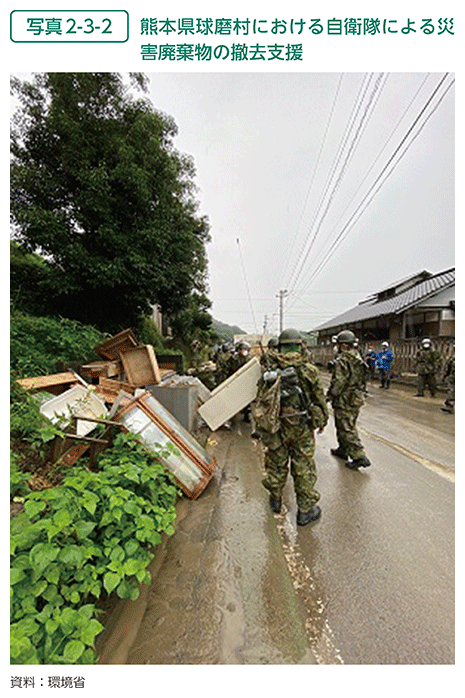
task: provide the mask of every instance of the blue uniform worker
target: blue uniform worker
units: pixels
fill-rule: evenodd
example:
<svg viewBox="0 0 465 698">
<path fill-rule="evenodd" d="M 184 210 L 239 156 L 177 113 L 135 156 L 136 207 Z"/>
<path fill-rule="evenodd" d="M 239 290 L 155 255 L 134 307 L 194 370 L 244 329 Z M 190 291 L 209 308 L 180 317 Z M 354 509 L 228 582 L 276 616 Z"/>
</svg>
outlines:
<svg viewBox="0 0 465 698">
<path fill-rule="evenodd" d="M 388 389 L 390 385 L 391 375 L 391 369 L 394 358 L 393 352 L 389 349 L 389 345 L 387 341 L 381 343 L 382 349 L 377 356 L 377 363 L 380 373 L 380 382 L 381 380 L 380 388 L 384 388 Z"/>
</svg>

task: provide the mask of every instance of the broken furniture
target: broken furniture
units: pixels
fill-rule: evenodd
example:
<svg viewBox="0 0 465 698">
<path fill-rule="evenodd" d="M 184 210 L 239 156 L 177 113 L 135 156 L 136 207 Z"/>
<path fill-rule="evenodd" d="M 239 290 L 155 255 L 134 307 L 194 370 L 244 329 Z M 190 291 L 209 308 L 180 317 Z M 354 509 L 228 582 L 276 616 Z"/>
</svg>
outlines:
<svg viewBox="0 0 465 698">
<path fill-rule="evenodd" d="M 149 392 L 146 391 L 131 400 L 129 395 L 121 393 L 110 414 L 114 421 L 120 422 L 124 428 L 137 436 L 139 440 L 153 450 L 159 459 L 172 474 L 185 494 L 192 499 L 196 499 L 206 487 L 212 476 L 216 465 L 215 458 L 207 453 L 190 434 Z M 172 445 L 176 446 L 176 451 L 172 450 Z"/>
<path fill-rule="evenodd" d="M 50 460 L 54 463 L 59 460 L 67 465 L 71 465 L 84 453 L 90 448 L 91 462 L 95 462 L 96 453 L 108 444 L 108 440 L 87 436 L 95 427 L 95 422 L 100 421 L 102 417 L 108 416 L 108 411 L 104 403 L 91 387 L 81 384 L 77 384 L 55 397 L 43 402 L 40 407 L 40 412 L 53 423 L 58 424 L 65 422 L 63 429 L 65 433 L 63 437 L 57 436 L 53 439 L 50 448 Z"/>
<path fill-rule="evenodd" d="M 160 383 L 161 376 L 156 357 L 152 345 L 142 345 L 131 348 L 120 353 L 120 358 L 122 362 L 127 380 L 132 386 L 141 387 L 150 384 Z"/>
<path fill-rule="evenodd" d="M 100 343 L 94 347 L 94 351 L 103 358 L 109 360 L 119 360 L 120 353 L 137 346 L 137 340 L 130 329 L 126 329 Z"/>
<path fill-rule="evenodd" d="M 78 414 L 83 417 L 100 418 L 108 416 L 108 411 L 102 399 L 97 396 L 92 388 L 81 385 L 76 385 L 61 394 L 43 403 L 40 407 L 40 412 L 54 423 L 58 423 L 62 421 L 70 422 L 74 416 Z M 94 427 L 90 421 L 78 419 L 76 427 L 76 436 L 86 436 Z"/>
<path fill-rule="evenodd" d="M 88 382 L 97 383 L 100 377 L 119 379 L 123 373 L 123 367 L 121 361 L 117 360 L 110 360 L 108 361 L 95 361 L 81 366 L 81 373 L 87 378 Z"/>
<path fill-rule="evenodd" d="M 133 395 L 135 387 L 128 383 L 123 381 L 110 379 L 100 375 L 98 385 L 95 386 L 95 392 L 106 402 L 112 404 L 114 403 L 117 397 L 118 393 L 122 390 Z"/>
<path fill-rule="evenodd" d="M 211 392 L 211 397 L 197 411 L 213 432 L 252 402 L 257 396 L 257 383 L 261 376 L 260 362 L 254 357 L 244 365 Z"/>
<path fill-rule="evenodd" d="M 210 395 L 210 391 L 203 385 L 199 379 L 194 377 L 173 375 L 173 376 L 165 378 L 162 382 L 156 385 L 147 385 L 146 390 L 150 392 L 189 432 L 193 432 L 197 426 L 197 411 L 199 404 L 202 404 Z"/>
<path fill-rule="evenodd" d="M 82 455 L 89 449 L 89 466 L 91 470 L 95 467 L 98 454 L 102 451 L 106 449 L 112 439 L 112 433 L 114 426 L 121 428 L 121 424 L 107 419 L 103 420 L 97 418 L 85 417 L 82 415 L 75 415 L 72 419 L 68 430 L 63 437 L 57 436 L 52 441 L 49 452 L 49 457 L 52 463 L 60 462 L 69 466 L 73 465 L 78 459 Z M 76 426 L 78 419 L 105 425 L 105 429 L 100 438 L 96 438 L 87 436 L 78 436 L 76 433 Z"/>
<path fill-rule="evenodd" d="M 55 374 L 18 379 L 16 382 L 25 390 L 35 390 L 40 392 L 44 391 L 55 395 L 59 395 L 78 383 L 85 385 L 85 382 L 74 370 Z"/>
</svg>

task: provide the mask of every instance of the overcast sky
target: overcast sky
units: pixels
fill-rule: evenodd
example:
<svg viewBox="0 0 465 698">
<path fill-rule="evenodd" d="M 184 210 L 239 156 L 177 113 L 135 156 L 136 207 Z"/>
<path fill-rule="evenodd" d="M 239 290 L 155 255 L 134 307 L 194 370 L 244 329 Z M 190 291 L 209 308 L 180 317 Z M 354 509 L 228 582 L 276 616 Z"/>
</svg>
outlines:
<svg viewBox="0 0 465 698">
<path fill-rule="evenodd" d="M 266 322 L 268 331 L 275 334 L 279 328 L 279 290 L 288 291 L 284 304 L 284 325 L 307 331 L 358 303 L 369 294 L 419 270 L 438 272 L 454 266 L 454 95 L 453 74 L 438 73 L 333 73 L 270 73 L 150 74 L 150 92 L 155 107 L 173 116 L 180 130 L 174 146 L 195 158 L 199 205 L 210 221 L 212 242 L 208 245 L 211 308 L 214 318 L 251 332 L 262 331 Z"/>
</svg>

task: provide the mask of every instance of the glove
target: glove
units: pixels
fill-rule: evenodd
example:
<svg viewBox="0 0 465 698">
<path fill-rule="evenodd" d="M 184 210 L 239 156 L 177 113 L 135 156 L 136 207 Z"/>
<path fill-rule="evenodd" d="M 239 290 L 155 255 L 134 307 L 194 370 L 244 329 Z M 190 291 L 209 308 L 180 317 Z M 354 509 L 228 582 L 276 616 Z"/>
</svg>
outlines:
<svg viewBox="0 0 465 698">
<path fill-rule="evenodd" d="M 278 377 L 278 372 L 276 371 L 265 371 L 262 377 L 264 382 L 267 383 L 271 383 L 275 382 Z"/>
</svg>

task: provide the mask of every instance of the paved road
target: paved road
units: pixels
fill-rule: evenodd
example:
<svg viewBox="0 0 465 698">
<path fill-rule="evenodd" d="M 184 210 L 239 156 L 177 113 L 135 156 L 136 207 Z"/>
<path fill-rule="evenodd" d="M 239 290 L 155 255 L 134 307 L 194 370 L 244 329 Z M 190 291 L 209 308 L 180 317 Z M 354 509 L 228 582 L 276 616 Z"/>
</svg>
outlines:
<svg viewBox="0 0 465 698">
<path fill-rule="evenodd" d="M 283 513 L 274 516 L 269 508 L 267 493 L 261 485 L 263 448 L 250 437 L 250 427 L 239 420 L 231 431 L 222 430 L 210 435 L 208 448 L 215 453 L 219 466 L 208 488 L 197 501 L 179 500 L 176 534 L 163 542 L 152 566 L 153 583 L 137 602 L 127 603 L 109 632 L 101 654 L 101 664 L 155 664 L 453 664 L 454 656 L 454 418 L 440 411 L 441 399 L 414 399 L 411 389 L 383 391 L 373 385 L 360 419 L 361 436 L 373 465 L 359 472 L 350 470 L 328 453 L 335 440 L 332 418 L 325 432 L 317 438 L 316 453 L 322 520 L 305 527 L 296 527 L 296 506 L 291 482 L 286 486 Z"/>
<path fill-rule="evenodd" d="M 360 418 L 360 434 L 373 465 L 361 471 L 351 471 L 329 453 L 329 448 L 336 444 L 332 420 L 317 444 L 318 489 L 321 495 L 322 519 L 311 527 L 295 528 L 295 498 L 290 485 L 286 489 L 286 512 L 276 517 L 292 576 L 306 610 L 306 627 L 308 640 L 319 662 L 354 664 L 448 664 L 454 661 L 454 418 L 440 410 L 441 399 L 413 398 L 411 390 L 392 387 L 390 391 L 380 390 L 374 384 Z"/>
</svg>

